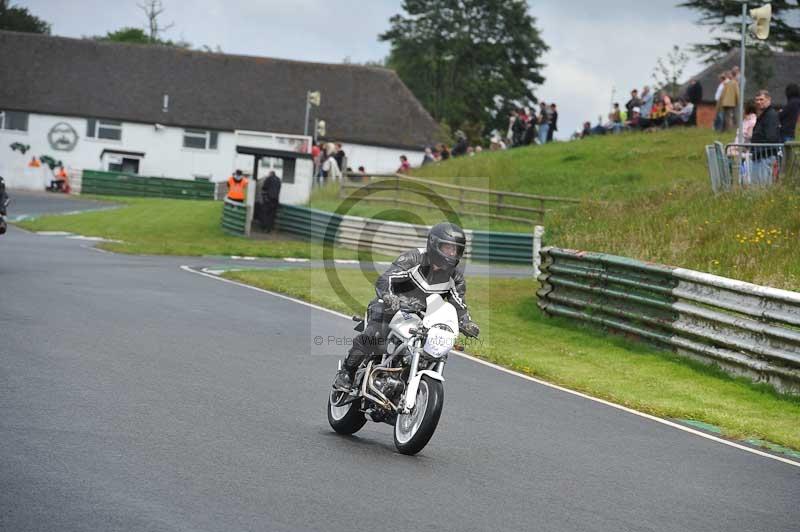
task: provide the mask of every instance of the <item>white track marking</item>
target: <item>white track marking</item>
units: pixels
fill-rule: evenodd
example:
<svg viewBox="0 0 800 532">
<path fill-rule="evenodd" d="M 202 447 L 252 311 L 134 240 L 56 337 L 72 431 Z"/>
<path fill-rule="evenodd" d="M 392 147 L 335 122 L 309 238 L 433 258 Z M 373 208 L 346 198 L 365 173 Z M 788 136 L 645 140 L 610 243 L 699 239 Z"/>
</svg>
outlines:
<svg viewBox="0 0 800 532">
<path fill-rule="evenodd" d="M 56 236 L 67 237 L 72 236 L 75 234 L 74 233 L 62 231 L 39 231 L 35 234 L 42 236 Z"/>
<path fill-rule="evenodd" d="M 296 263 L 305 262 L 309 262 L 309 259 L 305 258 L 297 258 L 287 257 L 282 259 L 286 262 L 298 262 Z"/>
<path fill-rule="evenodd" d="M 623 411 L 688 433 L 750 453 L 788 464 L 800 468 L 800 462 L 772 454 L 727 440 L 671 421 L 648 414 L 579 392 L 538 379 L 458 351 L 452 351 L 451 353 L 463 358 L 520 378 L 557 390 Z M 203 271 L 199 271 L 185 265 L 179 267 L 185 271 L 270 295 L 350 320 L 351 316 L 288 296 L 210 274 Z"/>
</svg>

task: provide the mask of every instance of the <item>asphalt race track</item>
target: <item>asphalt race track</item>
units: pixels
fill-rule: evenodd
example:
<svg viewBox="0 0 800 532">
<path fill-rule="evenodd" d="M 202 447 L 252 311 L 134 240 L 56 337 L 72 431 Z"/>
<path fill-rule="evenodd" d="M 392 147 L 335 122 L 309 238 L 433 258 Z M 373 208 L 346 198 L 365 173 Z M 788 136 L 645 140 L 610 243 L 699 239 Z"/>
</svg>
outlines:
<svg viewBox="0 0 800 532">
<path fill-rule="evenodd" d="M 314 337 L 351 338 L 351 321 L 288 300 L 185 271 L 174 258 L 136 257 L 96 252 L 84 241 L 32 234 L 13 228 L 0 239 L 0 531 L 239 531 L 431 530 L 644 531 L 790 531 L 800 529 L 800 467 L 738 449 L 455 356 L 448 365 L 444 414 L 435 437 L 418 457 L 396 454 L 389 425 L 368 424 L 356 437 L 341 437 L 330 431 L 325 414 L 327 390 L 343 347 L 315 344 Z"/>
</svg>

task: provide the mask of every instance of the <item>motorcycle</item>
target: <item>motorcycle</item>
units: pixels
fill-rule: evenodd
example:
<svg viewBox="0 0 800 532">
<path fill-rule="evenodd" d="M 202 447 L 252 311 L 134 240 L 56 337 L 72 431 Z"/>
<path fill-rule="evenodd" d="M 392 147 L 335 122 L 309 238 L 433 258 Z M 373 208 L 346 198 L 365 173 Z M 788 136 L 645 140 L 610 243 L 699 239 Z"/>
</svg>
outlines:
<svg viewBox="0 0 800 532">
<path fill-rule="evenodd" d="M 424 448 L 434 434 L 442 412 L 444 396 L 443 372 L 449 352 L 455 348 L 459 329 L 456 309 L 438 294 L 427 296 L 425 310 L 417 308 L 401 308 L 391 319 L 387 336 L 385 354 L 366 358 L 356 371 L 352 387 L 348 390 L 332 387 L 328 400 L 328 421 L 335 432 L 350 435 L 360 430 L 368 420 L 394 425 L 394 445 L 401 454 L 414 455 Z M 362 332 L 367 319 L 354 316 L 352 320 L 360 322 L 355 329 Z M 338 368 L 343 367 L 340 359 Z"/>
<path fill-rule="evenodd" d="M 5 234 L 7 230 L 7 208 L 10 202 L 5 190 L 5 185 L 4 181 L 2 177 L 0 177 L 0 235 Z"/>
</svg>

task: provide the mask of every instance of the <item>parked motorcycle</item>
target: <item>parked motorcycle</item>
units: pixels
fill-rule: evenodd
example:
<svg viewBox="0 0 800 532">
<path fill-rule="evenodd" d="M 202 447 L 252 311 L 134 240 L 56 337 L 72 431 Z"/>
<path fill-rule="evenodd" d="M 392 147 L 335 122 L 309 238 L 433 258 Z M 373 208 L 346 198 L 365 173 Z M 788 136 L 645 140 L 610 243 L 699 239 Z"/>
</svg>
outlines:
<svg viewBox="0 0 800 532">
<path fill-rule="evenodd" d="M 0 175 L 0 235 L 5 234 L 7 230 L 7 208 L 10 202 L 5 189 L 5 184 L 4 180 Z"/>
<path fill-rule="evenodd" d="M 332 388 L 328 400 L 328 419 L 332 428 L 339 434 L 354 434 L 363 427 L 368 418 L 374 422 L 383 422 L 394 426 L 394 443 L 399 453 L 413 455 L 422 450 L 434 434 L 442 412 L 444 396 L 443 372 L 449 352 L 454 348 L 459 331 L 457 311 L 437 293 L 427 297 L 425 310 L 402 308 L 390 320 L 384 355 L 367 358 L 357 370 L 350 390 Z M 366 318 L 354 317 L 359 323 L 355 330 L 363 330 Z M 343 366 L 340 359 L 339 369 Z"/>
</svg>

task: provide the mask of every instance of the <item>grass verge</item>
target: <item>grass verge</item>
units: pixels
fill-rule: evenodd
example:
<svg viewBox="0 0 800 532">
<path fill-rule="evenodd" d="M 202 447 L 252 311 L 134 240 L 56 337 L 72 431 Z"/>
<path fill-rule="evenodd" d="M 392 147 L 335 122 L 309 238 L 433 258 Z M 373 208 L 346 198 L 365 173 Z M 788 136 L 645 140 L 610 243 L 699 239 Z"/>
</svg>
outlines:
<svg viewBox="0 0 800 532">
<path fill-rule="evenodd" d="M 468 298 L 472 316 L 482 327 L 482 341 L 468 345 L 468 353 L 545 380 L 660 417 L 701 421 L 719 427 L 725 436 L 737 439 L 763 440 L 800 450 L 800 399 L 781 395 L 764 385 L 755 385 L 744 379 L 731 377 L 719 370 L 672 354 L 574 325 L 566 320 L 549 318 L 540 312 L 535 301 L 536 284 L 534 280 L 475 278 L 469 280 Z M 284 270 L 227 272 L 225 277 L 286 294 L 346 313 L 358 313 L 364 310 L 347 308 L 331 287 L 323 270 Z M 337 271 L 353 297 L 366 303 L 373 297 L 373 279 L 366 278 L 360 271 Z"/>
<path fill-rule="evenodd" d="M 275 257 L 321 258 L 323 249 L 320 244 L 299 240 L 287 235 L 276 235 L 263 240 L 253 240 L 225 234 L 220 225 L 222 209 L 222 202 L 142 198 L 89 196 L 90 198 L 114 201 L 122 206 L 118 209 L 69 215 L 51 215 L 18 222 L 19 226 L 32 231 L 66 231 L 87 236 L 95 236 L 122 241 L 102 243 L 100 247 L 109 251 L 134 254 L 198 256 L 205 255 Z M 345 249 L 336 248 L 335 259 L 358 259 L 358 252 Z"/>
</svg>

